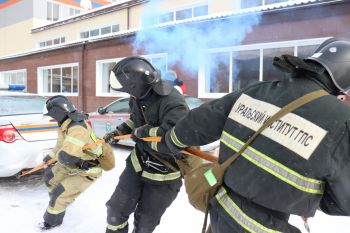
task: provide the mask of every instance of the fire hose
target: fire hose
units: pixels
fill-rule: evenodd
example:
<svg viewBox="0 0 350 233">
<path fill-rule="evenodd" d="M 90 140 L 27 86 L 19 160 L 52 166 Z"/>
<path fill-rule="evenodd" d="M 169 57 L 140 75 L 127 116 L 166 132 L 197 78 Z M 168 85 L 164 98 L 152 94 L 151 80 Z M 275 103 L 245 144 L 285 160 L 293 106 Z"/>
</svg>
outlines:
<svg viewBox="0 0 350 233">
<path fill-rule="evenodd" d="M 196 156 L 208 161 L 212 162 L 217 161 L 217 157 L 202 151 L 193 147 L 188 147 L 183 150 L 181 150 L 181 153 L 191 156 Z M 22 177 L 28 175 L 45 168 L 46 167 L 58 161 L 57 160 L 56 158 L 52 158 L 46 162 L 44 162 L 38 165 L 32 169 L 28 171 L 23 171 L 19 177 Z M 100 144 L 105 141 L 103 139 L 99 139 L 94 143 L 90 143 L 85 145 L 82 149 L 83 150 L 84 150 L 95 147 L 97 145 L 95 144 Z M 162 137 L 154 136 L 153 137 L 149 137 L 141 138 L 141 140 L 148 142 L 160 142 Z M 119 135 L 114 137 L 115 140 L 127 139 L 131 138 L 131 134 L 127 134 L 125 135 Z"/>
</svg>

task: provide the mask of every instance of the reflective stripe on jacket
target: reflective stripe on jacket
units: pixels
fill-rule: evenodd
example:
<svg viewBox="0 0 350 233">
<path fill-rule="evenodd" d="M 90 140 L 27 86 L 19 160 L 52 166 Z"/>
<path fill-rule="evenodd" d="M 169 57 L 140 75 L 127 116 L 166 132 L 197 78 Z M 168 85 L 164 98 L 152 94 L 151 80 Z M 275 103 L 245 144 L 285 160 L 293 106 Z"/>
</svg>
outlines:
<svg viewBox="0 0 350 233">
<path fill-rule="evenodd" d="M 96 144 L 96 146 L 85 151 L 82 150 L 83 146 L 89 143 L 95 143 L 98 139 L 94 133 L 89 125 L 85 122 L 72 122 L 72 120 L 68 118 L 61 126 L 58 131 L 58 136 L 57 143 L 53 151 L 58 157 L 61 151 L 67 156 L 71 156 L 73 162 L 79 159 L 86 160 L 96 160 L 102 153 L 102 144 Z M 87 175 L 97 175 L 101 174 L 102 170 L 99 166 L 93 167 L 87 170 L 83 170 L 77 169 L 72 163 L 72 166 L 66 166 L 70 169 L 72 173 L 83 173 Z M 59 157 L 57 161 L 60 161 Z"/>
<path fill-rule="evenodd" d="M 305 216 L 313 216 L 319 207 L 326 213 L 338 215 L 350 215 L 350 192 L 348 180 L 350 176 L 350 162 L 349 158 L 350 150 L 350 108 L 340 101 L 334 95 L 327 95 L 294 110 L 272 124 L 255 139 L 250 146 L 227 170 L 224 177 L 224 185 L 232 192 L 259 206 L 284 213 Z M 307 76 L 279 81 L 258 83 L 247 88 L 212 101 L 193 110 L 185 117 L 179 121 L 173 129 L 171 137 L 174 144 L 178 146 L 187 145 L 202 145 L 220 139 L 219 163 L 221 163 L 233 155 L 264 122 L 281 108 L 296 99 L 306 94 L 319 89 L 332 90 L 327 82 L 323 83 L 315 78 Z"/>
</svg>

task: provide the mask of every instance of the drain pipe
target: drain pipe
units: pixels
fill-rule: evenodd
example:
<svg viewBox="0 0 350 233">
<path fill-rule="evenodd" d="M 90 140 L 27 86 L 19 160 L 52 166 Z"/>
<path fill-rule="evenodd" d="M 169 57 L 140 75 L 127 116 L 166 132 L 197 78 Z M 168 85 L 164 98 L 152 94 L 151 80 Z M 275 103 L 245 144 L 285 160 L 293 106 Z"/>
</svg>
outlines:
<svg viewBox="0 0 350 233">
<path fill-rule="evenodd" d="M 79 94 L 78 103 L 80 103 L 80 110 L 81 108 L 83 112 L 86 112 L 85 105 L 85 95 L 84 97 L 85 91 L 84 79 L 85 73 L 85 58 L 86 42 L 84 41 L 82 45 L 81 62 L 80 71 L 82 72 L 79 72 L 79 81 L 78 86 L 81 87 L 77 90 L 79 90 Z"/>
</svg>

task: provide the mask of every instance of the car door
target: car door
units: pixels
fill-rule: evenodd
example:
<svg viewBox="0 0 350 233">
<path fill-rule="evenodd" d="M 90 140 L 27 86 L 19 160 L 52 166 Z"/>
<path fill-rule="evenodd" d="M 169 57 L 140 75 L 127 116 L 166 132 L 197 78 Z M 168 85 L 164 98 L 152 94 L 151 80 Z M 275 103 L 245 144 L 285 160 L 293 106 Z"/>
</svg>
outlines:
<svg viewBox="0 0 350 233">
<path fill-rule="evenodd" d="M 105 134 L 113 130 L 120 124 L 126 120 L 129 116 L 129 98 L 123 98 L 117 100 L 106 106 L 102 108 L 101 107 L 100 113 L 92 114 L 90 114 L 90 120 L 92 121 L 93 127 L 94 130 L 97 135 L 98 136 L 102 138 Z"/>
</svg>

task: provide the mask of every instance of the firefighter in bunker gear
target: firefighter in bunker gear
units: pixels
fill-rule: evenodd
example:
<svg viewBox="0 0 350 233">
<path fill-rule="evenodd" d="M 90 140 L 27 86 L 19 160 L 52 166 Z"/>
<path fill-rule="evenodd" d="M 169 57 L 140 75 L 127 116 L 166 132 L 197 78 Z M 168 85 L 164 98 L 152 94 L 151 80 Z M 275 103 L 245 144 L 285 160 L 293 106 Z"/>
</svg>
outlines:
<svg viewBox="0 0 350 233">
<path fill-rule="evenodd" d="M 97 159 L 102 153 L 101 143 L 92 148 L 83 152 L 82 147 L 88 143 L 94 143 L 98 139 L 91 129 L 90 125 L 86 123 L 87 115 L 78 112 L 72 103 L 64 96 L 55 96 L 46 101 L 46 108 L 43 113 L 52 117 L 58 122 L 59 127 L 58 132 L 58 136 L 56 145 L 48 156 L 43 159 L 47 161 L 51 158 L 56 158 L 58 162 L 54 165 L 45 169 L 44 179 L 49 191 L 50 201 L 44 216 L 44 222 L 39 226 L 43 229 L 48 229 L 62 224 L 67 206 L 70 204 L 96 180 L 103 173 Z"/>
<path fill-rule="evenodd" d="M 172 84 L 161 80 L 160 71 L 156 70 L 150 62 L 143 58 L 139 57 L 128 57 L 117 63 L 111 72 L 110 82 L 111 86 L 114 90 L 127 92 L 131 95 L 130 102 L 130 118 L 104 137 L 105 141 L 113 143 L 113 136 L 124 134 L 132 134 L 136 144 L 126 161 L 126 167 L 119 179 L 119 182 L 113 194 L 107 204 L 107 233 L 128 233 L 128 221 L 129 215 L 134 212 L 134 233 L 151 233 L 160 222 L 162 215 L 175 199 L 179 191 L 182 184 L 181 175 L 174 159 L 163 155 L 157 152 L 157 143 L 150 143 L 155 151 L 151 150 L 146 150 L 145 143 L 139 140 L 140 137 L 161 136 L 166 131 L 173 127 L 177 121 L 181 118 L 188 112 L 188 108 L 185 102 L 184 97 L 173 88 Z"/>
<path fill-rule="evenodd" d="M 277 58 L 274 64 L 279 68 L 292 74 L 289 79 L 258 83 L 203 105 L 193 110 L 165 135 L 165 143 L 172 152 L 176 153 L 183 147 L 206 144 L 220 138 L 219 162 L 221 163 L 233 155 L 266 120 L 285 105 L 302 96 L 313 91 L 322 89 L 326 90 L 329 94 L 302 106 L 273 123 L 261 133 L 225 172 L 223 185 L 219 188 L 214 198 L 210 200 L 209 208 L 211 227 L 211 233 L 277 232 L 300 233 L 300 230 L 288 223 L 290 214 L 306 217 L 312 217 L 319 207 L 325 214 L 350 216 L 350 188 L 349 184 L 350 170 L 350 120 L 350 108 L 336 97 L 341 94 L 349 95 L 350 81 L 350 63 L 350 42 L 338 39 L 331 39 L 324 42 L 311 57 L 304 59 L 287 55 Z"/>
</svg>

